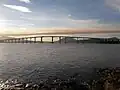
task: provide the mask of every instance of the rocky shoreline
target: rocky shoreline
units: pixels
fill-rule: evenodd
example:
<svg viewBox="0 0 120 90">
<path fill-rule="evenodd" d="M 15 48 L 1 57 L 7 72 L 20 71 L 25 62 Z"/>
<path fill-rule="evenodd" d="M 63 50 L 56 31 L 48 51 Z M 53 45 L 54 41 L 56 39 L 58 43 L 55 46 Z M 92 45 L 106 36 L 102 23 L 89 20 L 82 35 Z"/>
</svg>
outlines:
<svg viewBox="0 0 120 90">
<path fill-rule="evenodd" d="M 86 81 L 82 80 L 80 76 L 78 75 L 80 74 L 76 74 L 70 77 L 69 79 L 65 80 L 61 80 L 60 78 L 54 77 L 50 77 L 45 81 L 40 81 L 40 83 L 39 84 L 31 83 L 26 83 L 18 81 L 17 79 L 13 80 L 1 81 L 0 84 L 0 90 L 120 90 L 120 68 L 116 67 L 118 68 L 108 68 L 100 69 L 102 68 L 94 69 L 93 75 L 91 79 Z"/>
</svg>

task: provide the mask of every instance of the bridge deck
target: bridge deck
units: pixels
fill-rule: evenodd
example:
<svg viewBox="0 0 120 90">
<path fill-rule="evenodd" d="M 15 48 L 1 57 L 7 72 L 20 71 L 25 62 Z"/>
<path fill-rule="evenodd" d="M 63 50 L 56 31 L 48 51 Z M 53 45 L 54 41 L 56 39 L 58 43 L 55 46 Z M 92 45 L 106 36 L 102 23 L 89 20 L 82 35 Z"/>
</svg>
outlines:
<svg viewBox="0 0 120 90">
<path fill-rule="evenodd" d="M 89 39 L 98 40 L 102 39 L 101 40 L 106 42 L 107 41 L 109 40 L 110 41 L 108 38 L 97 38 L 85 37 L 81 36 L 83 37 L 68 36 L 31 36 L 33 37 L 28 37 L 14 38 L 10 38 L 2 40 L 0 40 L 0 43 L 43 43 L 47 41 L 44 41 L 44 38 L 51 38 L 49 39 L 50 41 L 49 42 L 53 43 L 57 41 L 53 38 L 58 38 L 58 41 L 57 42 L 61 43 L 63 41 L 65 43 L 67 43 L 68 38 L 70 40 L 68 41 L 73 40 L 75 41 L 73 42 L 79 43 L 80 39 Z M 40 41 L 37 40 L 38 38 L 39 40 Z M 120 43 L 120 40 L 118 40 L 119 41 Z"/>
</svg>

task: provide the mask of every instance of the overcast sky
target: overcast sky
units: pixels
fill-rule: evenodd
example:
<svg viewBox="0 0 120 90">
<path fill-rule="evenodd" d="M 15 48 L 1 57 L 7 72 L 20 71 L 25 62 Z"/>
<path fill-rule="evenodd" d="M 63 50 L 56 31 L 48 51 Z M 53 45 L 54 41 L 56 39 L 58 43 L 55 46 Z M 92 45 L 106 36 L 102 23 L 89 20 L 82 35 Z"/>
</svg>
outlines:
<svg viewBox="0 0 120 90">
<path fill-rule="evenodd" d="M 1 27 L 0 33 L 11 33 L 30 32 L 39 32 L 46 29 L 46 30 L 50 30 L 53 29 L 57 31 L 59 30 L 69 29 L 74 31 L 74 29 L 82 31 L 99 30 L 120 30 L 120 0 L 0 0 L 0 29 Z"/>
</svg>

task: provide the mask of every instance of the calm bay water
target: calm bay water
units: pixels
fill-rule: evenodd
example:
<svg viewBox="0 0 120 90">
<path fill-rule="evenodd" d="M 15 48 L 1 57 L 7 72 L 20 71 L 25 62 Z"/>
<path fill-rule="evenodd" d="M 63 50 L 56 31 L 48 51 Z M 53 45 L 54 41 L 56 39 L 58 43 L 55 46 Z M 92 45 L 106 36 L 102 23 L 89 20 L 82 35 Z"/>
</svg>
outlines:
<svg viewBox="0 0 120 90">
<path fill-rule="evenodd" d="M 75 73 L 83 73 L 87 75 L 86 73 L 90 72 L 93 68 L 106 67 L 119 67 L 120 65 L 120 45 L 110 44 L 0 44 L 0 78 L 2 79 L 17 78 L 23 80 L 28 80 L 37 81 L 41 79 L 45 79 L 49 77 L 50 76 L 56 76 L 64 78 L 66 78 L 74 74 Z"/>
</svg>

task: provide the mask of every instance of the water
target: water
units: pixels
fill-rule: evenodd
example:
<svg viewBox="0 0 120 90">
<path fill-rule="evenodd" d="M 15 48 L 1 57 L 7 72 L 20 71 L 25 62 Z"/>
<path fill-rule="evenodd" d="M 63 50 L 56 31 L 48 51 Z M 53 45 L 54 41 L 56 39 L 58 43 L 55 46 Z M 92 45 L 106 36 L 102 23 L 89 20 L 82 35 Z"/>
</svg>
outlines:
<svg viewBox="0 0 120 90">
<path fill-rule="evenodd" d="M 43 79 L 47 79 L 50 76 L 55 76 L 63 78 L 66 78 L 74 74 L 75 73 L 81 73 L 81 75 L 84 74 L 83 76 L 89 76 L 89 74 L 88 74 L 93 68 L 106 67 L 116 67 L 120 66 L 120 45 L 114 44 L 0 44 L 0 78 L 6 80 L 6 79 L 15 78 L 26 81 L 32 80 L 31 81 L 35 82 L 39 81 Z"/>
</svg>

